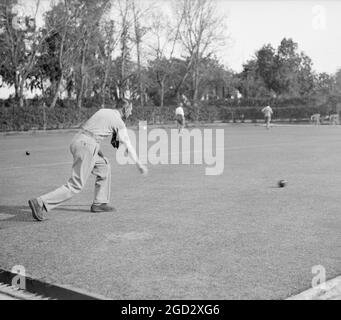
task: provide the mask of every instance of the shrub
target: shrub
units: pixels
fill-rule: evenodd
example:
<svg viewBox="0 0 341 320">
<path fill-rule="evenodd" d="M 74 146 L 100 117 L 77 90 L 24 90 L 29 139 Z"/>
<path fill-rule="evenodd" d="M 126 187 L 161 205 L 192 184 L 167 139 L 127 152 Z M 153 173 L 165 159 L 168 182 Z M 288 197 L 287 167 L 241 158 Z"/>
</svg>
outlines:
<svg viewBox="0 0 341 320">
<path fill-rule="evenodd" d="M 341 103 L 340 97 L 336 96 L 330 96 L 322 102 L 312 97 L 283 99 L 251 99 L 204 101 L 199 102 L 197 106 L 190 105 L 185 107 L 185 116 L 188 121 L 212 122 L 217 120 L 225 122 L 250 120 L 253 122 L 264 118 L 261 110 L 265 105 L 270 104 L 274 111 L 274 120 L 288 119 L 291 121 L 299 119 L 309 119 L 312 114 L 319 113 L 323 116 L 329 113 L 337 110 L 337 105 Z M 59 100 L 54 109 L 44 108 L 43 105 L 44 100 L 38 99 L 27 100 L 24 108 L 19 108 L 15 100 L 0 100 L 0 131 L 25 131 L 34 128 L 40 129 L 77 128 L 83 123 L 100 108 L 100 100 L 97 96 L 89 99 L 84 99 L 83 109 L 79 110 L 75 100 Z M 142 107 L 138 104 L 134 106 L 132 115 L 127 122 L 128 125 L 135 125 L 140 121 L 146 121 L 150 124 L 161 124 L 174 122 L 176 104 L 172 104 L 162 107 L 156 106 L 152 104 Z M 111 107 L 110 103 L 105 107 Z"/>
</svg>

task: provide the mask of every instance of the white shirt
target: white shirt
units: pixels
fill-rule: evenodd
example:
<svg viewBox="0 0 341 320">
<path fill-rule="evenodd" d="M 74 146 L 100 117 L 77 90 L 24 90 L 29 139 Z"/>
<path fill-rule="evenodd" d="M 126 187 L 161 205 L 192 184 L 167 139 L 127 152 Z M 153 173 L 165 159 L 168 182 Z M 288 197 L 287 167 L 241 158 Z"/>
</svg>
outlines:
<svg viewBox="0 0 341 320">
<path fill-rule="evenodd" d="M 184 111 L 182 107 L 180 106 L 176 108 L 175 113 L 176 115 L 180 115 L 184 116 Z"/>
<path fill-rule="evenodd" d="M 268 106 L 264 108 L 263 107 L 262 112 L 263 112 L 265 116 L 269 117 L 271 116 L 273 112 L 270 106 Z"/>
<path fill-rule="evenodd" d="M 81 128 L 93 134 L 96 138 L 96 140 L 102 140 L 107 137 L 112 135 L 114 129 L 118 134 L 118 139 L 121 141 L 126 141 L 129 139 L 127 131 L 125 124 L 122 119 L 120 112 L 116 109 L 105 109 L 105 108 L 97 111 L 94 115 L 90 117 Z"/>
</svg>

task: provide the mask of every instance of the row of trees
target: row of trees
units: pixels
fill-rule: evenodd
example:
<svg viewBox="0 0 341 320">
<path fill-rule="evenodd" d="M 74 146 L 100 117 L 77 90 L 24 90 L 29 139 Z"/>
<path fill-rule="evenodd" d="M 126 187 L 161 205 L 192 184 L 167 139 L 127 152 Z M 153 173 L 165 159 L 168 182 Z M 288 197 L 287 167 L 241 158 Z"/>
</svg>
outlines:
<svg viewBox="0 0 341 320">
<path fill-rule="evenodd" d="M 173 2 L 162 1 L 161 6 L 159 2 L 147 2 L 146 7 L 139 0 L 56 0 L 44 14 L 41 24 L 39 18 L 40 0 L 30 0 L 31 15 L 18 13 L 18 0 L 2 0 L 0 8 L 0 67 L 1 85 L 14 86 L 15 96 L 19 106 L 24 106 L 24 88 L 41 90 L 50 108 L 54 108 L 59 97 L 65 92 L 69 98 L 75 98 L 78 108 L 82 108 L 84 98 L 97 97 L 102 107 L 119 97 L 127 96 L 142 105 L 151 100 L 162 107 L 166 101 L 176 101 L 183 95 L 189 98 L 193 106 L 210 92 L 213 97 L 228 98 L 237 96 L 237 92 L 249 98 L 288 96 L 292 97 L 312 95 L 324 96 L 332 94 L 341 95 L 341 70 L 334 75 L 314 73 L 311 60 L 306 54 L 298 51 L 298 45 L 291 39 L 283 39 L 277 50 L 268 44 L 256 51 L 255 56 L 244 65 L 242 72 L 236 73 L 224 66 L 216 57 L 217 50 L 227 45 L 228 38 L 226 34 L 226 17 L 219 14 L 214 0 L 177 0 Z"/>
<path fill-rule="evenodd" d="M 314 95 L 320 96 L 333 95 L 341 95 L 341 69 L 334 74 L 336 75 L 330 75 L 326 73 L 317 73 L 313 71 L 313 63 L 309 56 L 298 50 L 298 44 L 291 39 L 284 38 L 276 50 L 269 44 L 264 46 L 255 52 L 255 57 L 247 62 L 243 67 L 243 71 L 238 76 L 239 82 L 238 87 L 243 95 L 246 97 L 262 98 L 267 97 L 304 97 Z"/>
<path fill-rule="evenodd" d="M 217 19 L 214 0 L 178 0 L 170 6 L 169 14 L 164 13 L 156 4 L 148 3 L 148 8 L 143 8 L 140 2 L 135 0 L 65 0 L 56 2 L 44 15 L 44 20 L 41 26 L 35 25 L 36 17 L 29 19 L 26 15 L 19 21 L 17 12 L 12 9 L 18 6 L 17 0 L 5 0 L 0 8 L 1 20 L 0 45 L 1 75 L 3 84 L 14 86 L 16 99 L 22 107 L 24 103 L 24 88 L 28 85 L 31 89 L 38 88 L 43 91 L 44 96 L 50 98 L 50 108 L 54 107 L 59 96 L 65 89 L 69 96 L 76 95 L 77 104 L 80 109 L 84 97 L 96 95 L 102 98 L 102 106 L 108 100 L 129 94 L 131 98 L 136 99 L 143 105 L 148 98 L 154 97 L 162 106 L 166 95 L 177 98 L 186 91 L 191 91 L 191 97 L 194 101 L 200 98 L 199 90 L 203 77 L 203 68 L 218 63 L 213 57 L 216 47 L 222 45 L 224 38 L 224 28 L 223 17 Z M 36 0 L 34 13 L 38 12 L 40 1 Z M 29 27 L 27 21 L 33 22 Z"/>
</svg>

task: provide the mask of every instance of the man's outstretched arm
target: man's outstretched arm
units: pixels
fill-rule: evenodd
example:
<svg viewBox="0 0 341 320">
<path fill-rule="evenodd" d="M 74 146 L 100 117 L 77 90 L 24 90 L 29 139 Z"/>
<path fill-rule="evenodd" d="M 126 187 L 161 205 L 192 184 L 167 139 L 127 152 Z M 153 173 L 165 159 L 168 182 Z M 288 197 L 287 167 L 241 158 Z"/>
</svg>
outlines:
<svg viewBox="0 0 341 320">
<path fill-rule="evenodd" d="M 135 162 L 137 167 L 140 172 L 141 173 L 145 175 L 148 173 L 148 168 L 144 165 L 142 164 L 137 155 L 135 149 L 131 143 L 131 142 L 127 133 L 126 129 L 121 129 L 119 132 L 119 138 L 120 142 L 122 142 L 126 148 L 131 159 Z"/>
</svg>

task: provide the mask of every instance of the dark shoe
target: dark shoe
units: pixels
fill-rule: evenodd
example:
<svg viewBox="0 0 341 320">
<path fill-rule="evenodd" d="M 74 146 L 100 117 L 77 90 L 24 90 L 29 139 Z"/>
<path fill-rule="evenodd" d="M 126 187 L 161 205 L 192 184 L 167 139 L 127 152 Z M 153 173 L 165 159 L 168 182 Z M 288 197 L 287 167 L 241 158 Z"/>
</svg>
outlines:
<svg viewBox="0 0 341 320">
<path fill-rule="evenodd" d="M 43 213 L 43 207 L 40 206 L 37 199 L 32 199 L 28 201 L 30 208 L 31 208 L 33 217 L 38 221 L 42 221 L 44 220 Z"/>
<path fill-rule="evenodd" d="M 93 212 L 112 212 L 116 211 L 116 209 L 112 207 L 108 206 L 108 204 L 104 203 L 102 204 L 98 204 L 100 205 L 95 204 L 92 204 L 91 209 L 90 211 Z"/>
</svg>

